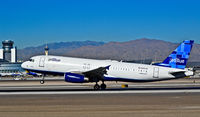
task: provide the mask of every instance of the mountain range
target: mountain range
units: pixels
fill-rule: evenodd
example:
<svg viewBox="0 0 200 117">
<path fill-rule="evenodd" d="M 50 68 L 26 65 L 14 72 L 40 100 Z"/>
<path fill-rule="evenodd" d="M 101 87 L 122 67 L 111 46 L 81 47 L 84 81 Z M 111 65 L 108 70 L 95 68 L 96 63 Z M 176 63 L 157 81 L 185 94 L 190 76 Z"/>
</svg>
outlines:
<svg viewBox="0 0 200 117">
<path fill-rule="evenodd" d="M 89 58 L 96 59 L 106 59 L 121 60 L 125 61 L 146 60 L 160 61 L 164 60 L 179 44 L 177 43 L 173 43 L 165 41 L 153 39 L 149 39 L 144 38 L 140 39 L 123 42 L 110 42 L 104 43 L 106 42 L 85 41 L 62 42 L 56 43 L 51 43 L 47 44 L 49 48 L 49 54 L 52 55 L 68 56 L 73 57 Z M 21 60 L 26 60 L 30 58 L 31 56 L 44 54 L 44 49 L 46 45 L 45 44 L 40 46 L 34 47 L 28 47 L 23 49 L 19 49 L 18 52 L 18 58 Z M 200 44 L 194 44 L 189 61 L 196 62 L 200 62 Z"/>
</svg>

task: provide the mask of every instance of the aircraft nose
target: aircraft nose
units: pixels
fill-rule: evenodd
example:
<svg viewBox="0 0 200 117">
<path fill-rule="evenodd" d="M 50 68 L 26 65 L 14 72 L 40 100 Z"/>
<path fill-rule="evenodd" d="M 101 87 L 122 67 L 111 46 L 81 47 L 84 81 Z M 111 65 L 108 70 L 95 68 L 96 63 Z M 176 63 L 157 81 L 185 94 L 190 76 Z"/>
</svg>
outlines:
<svg viewBox="0 0 200 117">
<path fill-rule="evenodd" d="M 27 62 L 23 62 L 21 65 L 22 68 L 26 69 L 28 66 L 27 67 Z"/>
</svg>

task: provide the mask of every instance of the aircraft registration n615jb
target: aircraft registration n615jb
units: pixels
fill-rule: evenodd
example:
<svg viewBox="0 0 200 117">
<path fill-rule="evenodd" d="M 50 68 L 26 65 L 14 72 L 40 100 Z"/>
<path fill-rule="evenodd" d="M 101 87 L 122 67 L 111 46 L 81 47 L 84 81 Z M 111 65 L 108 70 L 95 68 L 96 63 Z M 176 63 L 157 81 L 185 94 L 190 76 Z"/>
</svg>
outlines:
<svg viewBox="0 0 200 117">
<path fill-rule="evenodd" d="M 154 64 L 152 65 L 132 63 L 114 61 L 110 60 L 102 60 L 88 59 L 68 57 L 56 56 L 44 55 L 36 56 L 32 57 L 29 61 L 27 61 L 22 64 L 22 68 L 32 72 L 43 73 L 43 78 L 41 81 L 42 85 L 44 82 L 44 77 L 46 74 L 63 75 L 66 82 L 78 83 L 95 82 L 94 89 L 97 90 L 102 89 L 106 89 L 105 81 L 114 81 L 137 82 L 150 82 L 155 81 L 168 80 L 178 78 L 182 78 L 188 76 L 192 76 L 194 71 L 185 68 L 194 42 L 193 40 L 185 40 L 161 63 Z M 101 85 L 98 84 L 99 81 L 103 81 Z"/>
</svg>

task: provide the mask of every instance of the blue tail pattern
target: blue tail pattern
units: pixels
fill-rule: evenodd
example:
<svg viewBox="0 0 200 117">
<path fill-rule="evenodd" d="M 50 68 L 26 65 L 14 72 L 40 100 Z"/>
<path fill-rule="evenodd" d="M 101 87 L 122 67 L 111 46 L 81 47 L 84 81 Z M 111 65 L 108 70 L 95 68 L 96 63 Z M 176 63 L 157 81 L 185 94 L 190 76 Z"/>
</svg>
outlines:
<svg viewBox="0 0 200 117">
<path fill-rule="evenodd" d="M 190 53 L 194 42 L 193 40 L 184 40 L 186 41 L 182 41 L 184 42 L 180 44 L 176 49 L 177 50 L 175 50 L 161 63 L 156 64 L 156 65 L 161 66 L 175 68 L 184 69 L 186 66 L 187 62 L 189 58 Z"/>
</svg>

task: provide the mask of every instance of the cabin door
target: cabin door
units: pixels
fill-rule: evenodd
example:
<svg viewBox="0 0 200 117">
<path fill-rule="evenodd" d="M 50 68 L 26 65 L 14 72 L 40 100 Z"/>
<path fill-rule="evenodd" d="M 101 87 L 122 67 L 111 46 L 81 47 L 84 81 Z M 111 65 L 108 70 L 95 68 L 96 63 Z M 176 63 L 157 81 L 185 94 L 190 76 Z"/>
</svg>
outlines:
<svg viewBox="0 0 200 117">
<path fill-rule="evenodd" d="M 159 76 L 159 68 L 158 67 L 154 67 L 153 73 L 153 77 L 156 78 L 160 77 Z"/>
<path fill-rule="evenodd" d="M 41 57 L 39 63 L 39 67 L 44 67 L 45 59 L 45 57 Z"/>
</svg>

